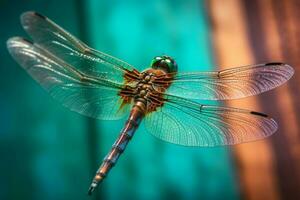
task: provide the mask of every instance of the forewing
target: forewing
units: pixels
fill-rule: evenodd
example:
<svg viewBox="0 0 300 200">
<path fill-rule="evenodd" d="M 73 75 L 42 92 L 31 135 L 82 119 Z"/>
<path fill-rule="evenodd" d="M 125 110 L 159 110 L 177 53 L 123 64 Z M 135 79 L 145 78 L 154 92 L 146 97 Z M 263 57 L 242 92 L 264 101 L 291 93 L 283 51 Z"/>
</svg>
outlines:
<svg viewBox="0 0 300 200">
<path fill-rule="evenodd" d="M 213 72 L 211 72 L 178 73 L 173 80 L 164 80 L 163 77 L 156 80 L 158 84 L 170 82 L 170 86 L 166 92 L 166 94 L 192 99 L 211 100 L 219 100 L 236 99 L 259 94 L 279 86 L 291 78 L 294 72 L 293 68 L 287 64 L 279 63 L 270 63 L 266 64 L 252 65 Z"/>
<path fill-rule="evenodd" d="M 26 32 L 32 37 L 34 44 L 35 44 L 53 54 L 57 57 L 63 60 L 67 63 L 73 66 L 84 73 L 90 75 L 104 78 L 109 79 L 116 82 L 123 83 L 124 79 L 124 73 L 128 71 L 132 71 L 134 68 L 130 65 L 118 59 L 111 56 L 98 51 L 92 49 L 82 42 L 63 29 L 46 17 L 34 12 L 27 12 L 21 15 L 21 22 Z"/>
<path fill-rule="evenodd" d="M 97 77 L 90 74 L 86 74 L 47 51 L 21 38 L 16 37 L 8 40 L 7 45 L 9 51 L 13 58 L 38 82 L 56 99 L 63 103 L 64 105 L 72 110 L 87 116 L 100 119 L 117 119 L 122 117 L 128 109 L 127 105 L 121 107 L 122 100 L 118 94 L 122 87 L 121 84 L 108 80 L 102 77 Z"/>
<path fill-rule="evenodd" d="M 241 109 L 225 107 L 203 105 L 180 98 L 176 97 L 168 97 L 162 107 L 157 108 L 157 110 L 146 115 L 144 122 L 147 130 L 152 134 L 160 139 L 168 142 L 186 146 L 198 146 L 207 147 L 223 145 L 230 145 L 262 139 L 274 133 L 277 129 L 277 125 L 275 121 L 264 114 Z"/>
</svg>

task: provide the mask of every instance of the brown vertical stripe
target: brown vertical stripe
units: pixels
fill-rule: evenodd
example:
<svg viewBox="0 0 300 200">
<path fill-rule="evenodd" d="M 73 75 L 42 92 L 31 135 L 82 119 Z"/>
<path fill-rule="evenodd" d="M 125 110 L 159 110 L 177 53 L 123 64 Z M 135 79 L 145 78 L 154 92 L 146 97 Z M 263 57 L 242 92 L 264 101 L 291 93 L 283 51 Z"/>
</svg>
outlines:
<svg viewBox="0 0 300 200">
<path fill-rule="evenodd" d="M 290 80 L 288 84 L 278 89 L 272 98 L 278 112 L 278 120 L 280 128 L 278 133 L 272 140 L 278 163 L 278 174 L 280 182 L 280 189 L 283 199 L 300 199 L 300 170 L 300 149 L 299 126 L 297 122 L 299 122 L 299 111 L 298 96 L 299 80 L 297 76 L 297 69 L 300 63 L 299 62 L 299 35 L 296 34 L 299 33 L 299 18 L 297 18 L 299 14 L 299 3 L 297 4 L 293 1 L 272 1 L 270 0 L 264 3 L 258 0 L 261 8 L 263 27 L 263 31 L 260 35 L 265 35 L 267 55 L 270 59 L 282 60 L 292 65 L 296 70 L 296 75 Z M 267 16 L 265 15 L 267 7 L 270 14 Z M 270 39 L 269 34 L 274 37 Z M 269 103 L 265 102 L 266 106 Z"/>
<path fill-rule="evenodd" d="M 245 16 L 243 12 L 243 5 L 241 1 L 237 0 L 231 0 L 223 1 L 213 0 L 209 2 L 211 19 L 213 27 L 212 27 L 214 47 L 217 56 L 218 64 L 221 66 L 237 66 L 254 63 L 255 60 L 253 56 L 251 47 L 248 40 L 248 31 L 245 22 Z M 239 168 L 241 187 L 244 196 L 248 199 L 279 199 L 276 175 L 275 177 L 276 166 L 270 140 L 262 141 L 239 145 L 233 148 Z M 246 108 L 254 110 L 261 110 L 260 105 L 256 97 L 252 97 L 245 99 L 226 102 L 227 105 L 237 107 Z"/>
<path fill-rule="evenodd" d="M 290 150 L 290 142 L 294 140 L 294 142 L 297 141 L 295 133 L 297 133 L 296 117 L 293 111 L 291 96 L 288 89 L 287 84 L 286 85 L 264 95 L 259 96 L 259 100 L 264 109 L 275 116 L 276 119 L 279 124 L 279 131 L 272 138 L 272 144 L 276 158 L 279 186 L 282 199 L 290 199 L 295 197 L 297 184 L 299 186 L 297 179 L 287 180 L 292 176 L 296 169 L 296 164 L 293 160 Z M 253 1 L 244 1 L 245 8 L 245 12 L 247 15 L 247 21 L 249 33 L 250 43 L 257 62 L 267 61 L 286 61 L 281 57 L 282 53 L 280 50 L 280 38 L 277 29 L 272 8 L 272 1 L 259 1 L 255 0 Z"/>
<path fill-rule="evenodd" d="M 296 75 L 298 70 L 300 68 L 300 37 L 300 23 L 299 19 L 300 15 L 300 2 L 296 0 L 280 1 L 282 0 L 273 0 L 273 7 L 276 25 L 276 29 L 280 36 L 280 46 L 283 57 L 283 59 L 293 66 L 296 70 Z M 299 89 L 300 79 L 297 75 L 290 81 L 289 87 L 293 96 L 292 100 L 294 110 L 300 111 L 300 104 L 296 101 L 300 98 Z M 300 119 L 300 112 L 295 112 L 298 122 Z"/>
</svg>

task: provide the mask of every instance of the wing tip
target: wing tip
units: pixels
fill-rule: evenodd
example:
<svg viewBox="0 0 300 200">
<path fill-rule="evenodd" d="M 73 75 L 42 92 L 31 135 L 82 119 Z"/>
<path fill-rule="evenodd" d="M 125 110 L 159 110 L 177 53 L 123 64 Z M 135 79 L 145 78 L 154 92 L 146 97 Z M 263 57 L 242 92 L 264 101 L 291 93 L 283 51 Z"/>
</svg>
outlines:
<svg viewBox="0 0 300 200">
<path fill-rule="evenodd" d="M 265 63 L 265 66 L 279 66 L 284 67 L 285 72 L 287 73 L 287 77 L 286 77 L 288 81 L 291 77 L 292 77 L 295 71 L 294 68 L 290 65 L 285 63 L 279 62 L 271 62 L 269 63 Z"/>
<path fill-rule="evenodd" d="M 43 15 L 35 11 L 27 11 L 21 14 L 21 18 L 24 18 L 33 16 L 37 16 L 44 19 L 48 18 Z"/>
<path fill-rule="evenodd" d="M 20 19 L 21 19 L 21 23 L 24 27 L 25 26 L 30 22 L 32 21 L 33 17 L 38 17 L 45 20 L 48 18 L 43 15 L 35 11 L 28 11 L 23 13 L 22 12 Z"/>
<path fill-rule="evenodd" d="M 19 36 L 15 36 L 10 38 L 7 40 L 7 44 L 9 42 L 17 41 L 21 41 L 26 42 L 32 44 L 32 42 L 25 38 Z"/>
<path fill-rule="evenodd" d="M 16 49 L 23 48 L 28 48 L 28 47 L 33 45 L 34 44 L 30 41 L 24 38 L 16 36 L 17 37 L 12 37 L 8 39 L 6 43 L 7 49 L 10 55 L 16 60 L 18 60 L 18 57 L 20 53 L 21 52 Z"/>
<path fill-rule="evenodd" d="M 6 44 L 8 49 L 16 44 L 22 42 L 20 43 L 25 43 L 33 45 L 31 44 L 34 44 L 30 41 L 24 38 L 17 36 L 13 37 L 12 37 L 7 40 Z"/>
<path fill-rule="evenodd" d="M 288 80 L 289 79 L 294 75 L 295 71 L 293 67 L 287 64 L 284 64 L 285 68 L 286 66 L 287 71 L 289 74 Z"/>
<path fill-rule="evenodd" d="M 268 115 L 264 113 L 254 111 L 250 111 L 250 114 L 262 117 L 263 119 L 264 117 L 266 121 L 267 120 L 270 126 L 269 125 L 270 130 L 271 131 L 268 131 L 265 135 L 264 133 L 264 137 L 260 138 L 262 139 L 274 134 L 278 129 L 278 125 L 276 121 Z"/>
</svg>

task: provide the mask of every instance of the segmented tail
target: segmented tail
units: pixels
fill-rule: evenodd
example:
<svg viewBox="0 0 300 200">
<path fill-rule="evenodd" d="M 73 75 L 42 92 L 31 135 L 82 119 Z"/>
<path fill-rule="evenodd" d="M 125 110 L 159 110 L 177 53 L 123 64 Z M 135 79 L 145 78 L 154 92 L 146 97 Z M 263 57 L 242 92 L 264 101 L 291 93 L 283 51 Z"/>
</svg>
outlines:
<svg viewBox="0 0 300 200">
<path fill-rule="evenodd" d="M 91 195 L 94 190 L 103 180 L 107 175 L 112 168 L 116 163 L 120 156 L 122 154 L 131 138 L 132 138 L 136 130 L 139 125 L 144 113 L 138 105 L 134 106 L 127 121 L 118 138 L 114 144 L 113 144 L 112 148 L 105 158 L 104 159 L 101 165 L 97 171 L 95 175 L 87 194 Z"/>
</svg>

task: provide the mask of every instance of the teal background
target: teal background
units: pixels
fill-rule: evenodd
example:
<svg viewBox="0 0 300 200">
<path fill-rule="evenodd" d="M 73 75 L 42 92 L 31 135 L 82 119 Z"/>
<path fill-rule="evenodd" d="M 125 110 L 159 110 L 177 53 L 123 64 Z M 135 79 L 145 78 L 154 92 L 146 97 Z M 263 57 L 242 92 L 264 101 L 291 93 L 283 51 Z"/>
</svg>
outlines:
<svg viewBox="0 0 300 200">
<path fill-rule="evenodd" d="M 237 178 L 230 151 L 225 147 L 209 148 L 188 148 L 162 142 L 144 131 L 143 124 L 139 129 L 118 163 L 92 197 L 87 197 L 87 190 L 94 174 L 102 160 L 112 145 L 125 121 L 98 121 L 90 119 L 68 110 L 55 101 L 14 62 L 6 50 L 5 42 L 9 37 L 18 35 L 27 37 L 19 22 L 19 16 L 23 11 L 34 10 L 45 15 L 92 47 L 126 61 L 141 70 L 149 66 L 151 60 L 155 55 L 167 54 L 175 58 L 181 71 L 214 70 L 214 64 L 210 39 L 210 29 L 204 1 L 100 1 L 92 0 L 40 1 L 36 0 L 20 1 L 0 0 L 1 33 L 0 38 L 1 65 L 0 70 L 0 151 L 1 155 L 0 176 L 0 199 L 140 199 L 239 199 Z"/>
</svg>

